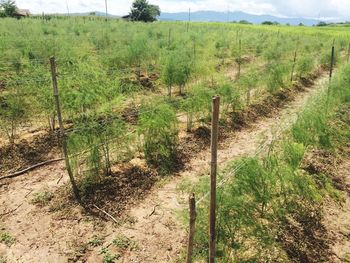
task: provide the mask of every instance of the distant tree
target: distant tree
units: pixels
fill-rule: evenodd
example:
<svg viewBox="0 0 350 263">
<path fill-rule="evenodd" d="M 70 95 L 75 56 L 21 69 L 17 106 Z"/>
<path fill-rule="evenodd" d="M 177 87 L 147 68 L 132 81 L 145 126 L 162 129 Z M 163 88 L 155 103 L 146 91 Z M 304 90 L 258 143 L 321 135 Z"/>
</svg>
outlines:
<svg viewBox="0 0 350 263">
<path fill-rule="evenodd" d="M 9 0 L 0 0 L 0 17 L 14 17 L 16 14 L 17 7 L 15 3 L 15 1 Z"/>
<path fill-rule="evenodd" d="M 329 25 L 325 22 L 323 21 L 320 21 L 316 26 L 320 27 L 325 26 Z"/>
<path fill-rule="evenodd" d="M 299 26 L 306 26 L 302 23 L 299 23 Z"/>
<path fill-rule="evenodd" d="M 244 24 L 253 24 L 248 21 L 246 20 L 241 20 L 237 23 Z"/>
<path fill-rule="evenodd" d="M 130 20 L 132 21 L 136 21 L 151 22 L 156 21 L 158 16 L 160 16 L 160 10 L 159 6 L 149 4 L 147 0 L 134 0 L 131 10 L 130 15 Z"/>
<path fill-rule="evenodd" d="M 264 25 L 271 25 L 275 24 L 271 21 L 265 21 L 260 24 Z"/>
<path fill-rule="evenodd" d="M 280 23 L 276 21 L 272 22 L 273 21 L 265 21 L 260 24 L 265 25 L 279 25 Z"/>
</svg>

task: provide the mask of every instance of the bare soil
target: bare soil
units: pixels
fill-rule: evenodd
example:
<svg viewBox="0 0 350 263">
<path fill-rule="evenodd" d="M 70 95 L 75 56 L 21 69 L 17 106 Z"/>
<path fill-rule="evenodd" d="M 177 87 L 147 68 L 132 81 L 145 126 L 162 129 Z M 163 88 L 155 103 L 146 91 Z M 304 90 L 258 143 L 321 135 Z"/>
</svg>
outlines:
<svg viewBox="0 0 350 263">
<path fill-rule="evenodd" d="M 341 165 L 337 167 L 337 177 L 343 178 L 346 188 L 343 197 L 344 199 L 342 203 L 332 202 L 327 203 L 324 209 L 325 216 L 324 223 L 329 234 L 329 239 L 331 243 L 331 249 L 333 254 L 332 258 L 332 262 L 339 263 L 346 262 L 350 262 L 350 195 L 350 172 L 350 158 L 347 158 Z"/>
<path fill-rule="evenodd" d="M 6 145 L 0 148 L 0 173 L 19 170 L 40 162 L 54 158 L 58 154 L 59 150 L 58 146 L 59 146 L 57 134 L 53 133 L 41 133 L 37 136 L 33 136 L 33 138 L 29 139 L 23 139 L 19 142 L 13 145 Z"/>
</svg>

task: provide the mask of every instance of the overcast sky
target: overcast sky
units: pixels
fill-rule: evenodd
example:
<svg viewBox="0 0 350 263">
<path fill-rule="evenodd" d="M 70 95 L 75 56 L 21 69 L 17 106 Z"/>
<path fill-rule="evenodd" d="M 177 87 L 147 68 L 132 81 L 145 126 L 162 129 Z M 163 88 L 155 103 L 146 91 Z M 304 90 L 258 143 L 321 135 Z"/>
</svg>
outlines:
<svg viewBox="0 0 350 263">
<path fill-rule="evenodd" d="M 350 0 L 194 0 L 190 1 L 176 0 L 148 0 L 152 4 L 159 5 L 162 12 L 172 12 L 187 11 L 189 7 L 194 11 L 202 10 L 231 11 L 243 11 L 255 14 L 268 14 L 280 16 L 297 17 L 329 18 L 346 19 L 350 20 Z M 19 8 L 23 8 L 30 9 L 32 13 L 63 13 L 67 11 L 66 0 L 17 0 L 16 2 Z M 67 0 L 69 9 L 71 13 L 75 12 L 104 11 L 104 0 Z M 109 13 L 116 15 L 123 15 L 129 12 L 133 0 L 107 0 L 108 4 Z"/>
</svg>

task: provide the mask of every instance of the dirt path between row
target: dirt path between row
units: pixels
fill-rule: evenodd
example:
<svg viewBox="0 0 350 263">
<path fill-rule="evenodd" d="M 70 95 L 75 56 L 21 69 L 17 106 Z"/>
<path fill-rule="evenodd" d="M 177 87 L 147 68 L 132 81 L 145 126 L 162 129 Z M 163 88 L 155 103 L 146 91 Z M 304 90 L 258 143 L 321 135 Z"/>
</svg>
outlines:
<svg viewBox="0 0 350 263">
<path fill-rule="evenodd" d="M 81 209 L 75 208 L 68 214 L 51 211 L 51 207 L 44 206 L 40 208 L 31 202 L 34 193 L 54 192 L 66 183 L 66 179 L 57 182 L 65 173 L 63 163 L 53 165 L 31 172 L 26 176 L 12 180 L 8 185 L 0 186 L 0 214 L 4 211 L 11 211 L 6 215 L 0 216 L 0 233 L 7 233 L 16 240 L 11 244 L 0 243 L 0 259 L 7 259 L 7 263 L 18 262 L 46 262 L 50 263 L 73 262 L 102 262 L 102 258 L 110 255 L 119 253 L 119 261 L 124 262 L 175 262 L 185 245 L 187 227 L 183 226 L 179 217 L 179 213 L 187 203 L 187 194 L 181 193 L 178 188 L 185 178 L 193 182 L 208 173 L 210 160 L 210 150 L 205 150 L 195 155 L 186 165 L 185 169 L 176 177 L 154 188 L 141 203 L 133 207 L 124 218 L 120 226 L 110 222 L 106 222 L 85 214 Z M 224 167 L 226 163 L 240 156 L 247 155 L 253 155 L 262 141 L 271 140 L 278 129 L 287 129 L 296 120 L 297 114 L 307 103 L 308 99 L 326 87 L 327 78 L 324 74 L 314 85 L 296 96 L 295 100 L 279 111 L 274 117 L 264 118 L 253 124 L 248 128 L 238 132 L 232 132 L 219 148 L 218 157 L 220 167 Z M 112 246 L 112 241 L 116 239 L 120 241 L 117 249 Z M 95 235 L 102 237 L 100 241 L 87 244 L 92 239 L 96 241 Z M 127 249 L 120 250 L 125 242 Z M 128 237 L 127 242 L 120 237 Z"/>
</svg>

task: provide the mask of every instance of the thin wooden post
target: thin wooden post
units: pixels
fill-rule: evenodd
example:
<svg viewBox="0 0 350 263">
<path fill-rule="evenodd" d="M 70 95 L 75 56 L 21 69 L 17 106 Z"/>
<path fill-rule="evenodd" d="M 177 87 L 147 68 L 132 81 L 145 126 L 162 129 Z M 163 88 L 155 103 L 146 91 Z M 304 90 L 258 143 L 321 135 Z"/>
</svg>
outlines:
<svg viewBox="0 0 350 263">
<path fill-rule="evenodd" d="M 188 242 L 188 246 L 186 263 L 192 263 L 192 259 L 194 242 L 195 229 L 196 215 L 196 208 L 195 195 L 196 194 L 192 193 L 189 198 L 189 214 L 190 220 Z"/>
<path fill-rule="evenodd" d="M 61 112 L 59 96 L 57 80 L 57 76 L 56 65 L 55 57 L 51 57 L 50 59 L 51 69 L 53 92 L 57 114 L 60 130 L 60 138 L 62 142 L 62 146 L 65 160 L 66 168 L 69 176 L 73 191 L 75 197 L 78 202 L 80 202 L 80 197 L 78 188 L 76 184 L 70 164 L 68 154 L 66 136 Z"/>
<path fill-rule="evenodd" d="M 195 63 L 196 57 L 196 40 L 193 40 L 193 58 L 194 62 L 192 63 Z"/>
<path fill-rule="evenodd" d="M 291 77 L 290 81 L 291 79 L 291 83 L 293 81 L 293 77 L 296 63 L 297 57 L 297 50 L 295 50 L 294 54 L 293 65 L 292 66 Z"/>
<path fill-rule="evenodd" d="M 251 96 L 251 92 L 252 88 L 249 86 L 247 90 L 247 106 L 250 106 Z"/>
<path fill-rule="evenodd" d="M 329 77 L 330 81 L 331 81 L 333 74 L 334 63 L 335 53 L 335 48 L 333 43 L 331 54 L 330 68 L 330 72 Z"/>
<path fill-rule="evenodd" d="M 212 116 L 211 139 L 211 170 L 210 179 L 211 177 L 210 184 L 210 215 L 209 221 L 210 225 L 209 236 L 209 263 L 215 263 L 216 239 L 216 189 L 217 167 L 217 157 L 218 135 L 219 112 L 220 100 L 220 96 L 215 96 L 212 100 Z"/>
<path fill-rule="evenodd" d="M 239 41 L 239 51 L 238 66 L 238 74 L 237 76 L 239 76 L 236 78 L 240 79 L 241 71 L 241 59 L 242 61 L 241 56 L 241 38 Z"/>
<path fill-rule="evenodd" d="M 326 111 L 328 114 L 328 110 L 330 101 L 330 96 L 331 84 L 333 72 L 334 62 L 335 49 L 334 44 L 335 41 L 333 41 L 333 43 L 331 53 L 330 69 L 329 78 L 329 83 L 327 91 L 327 96 Z"/>
<path fill-rule="evenodd" d="M 191 132 L 192 130 L 193 117 L 193 113 L 191 112 L 187 114 L 187 132 Z"/>
<path fill-rule="evenodd" d="M 347 63 L 349 63 L 350 57 L 350 42 L 349 40 L 348 48 L 347 61 Z"/>
</svg>

